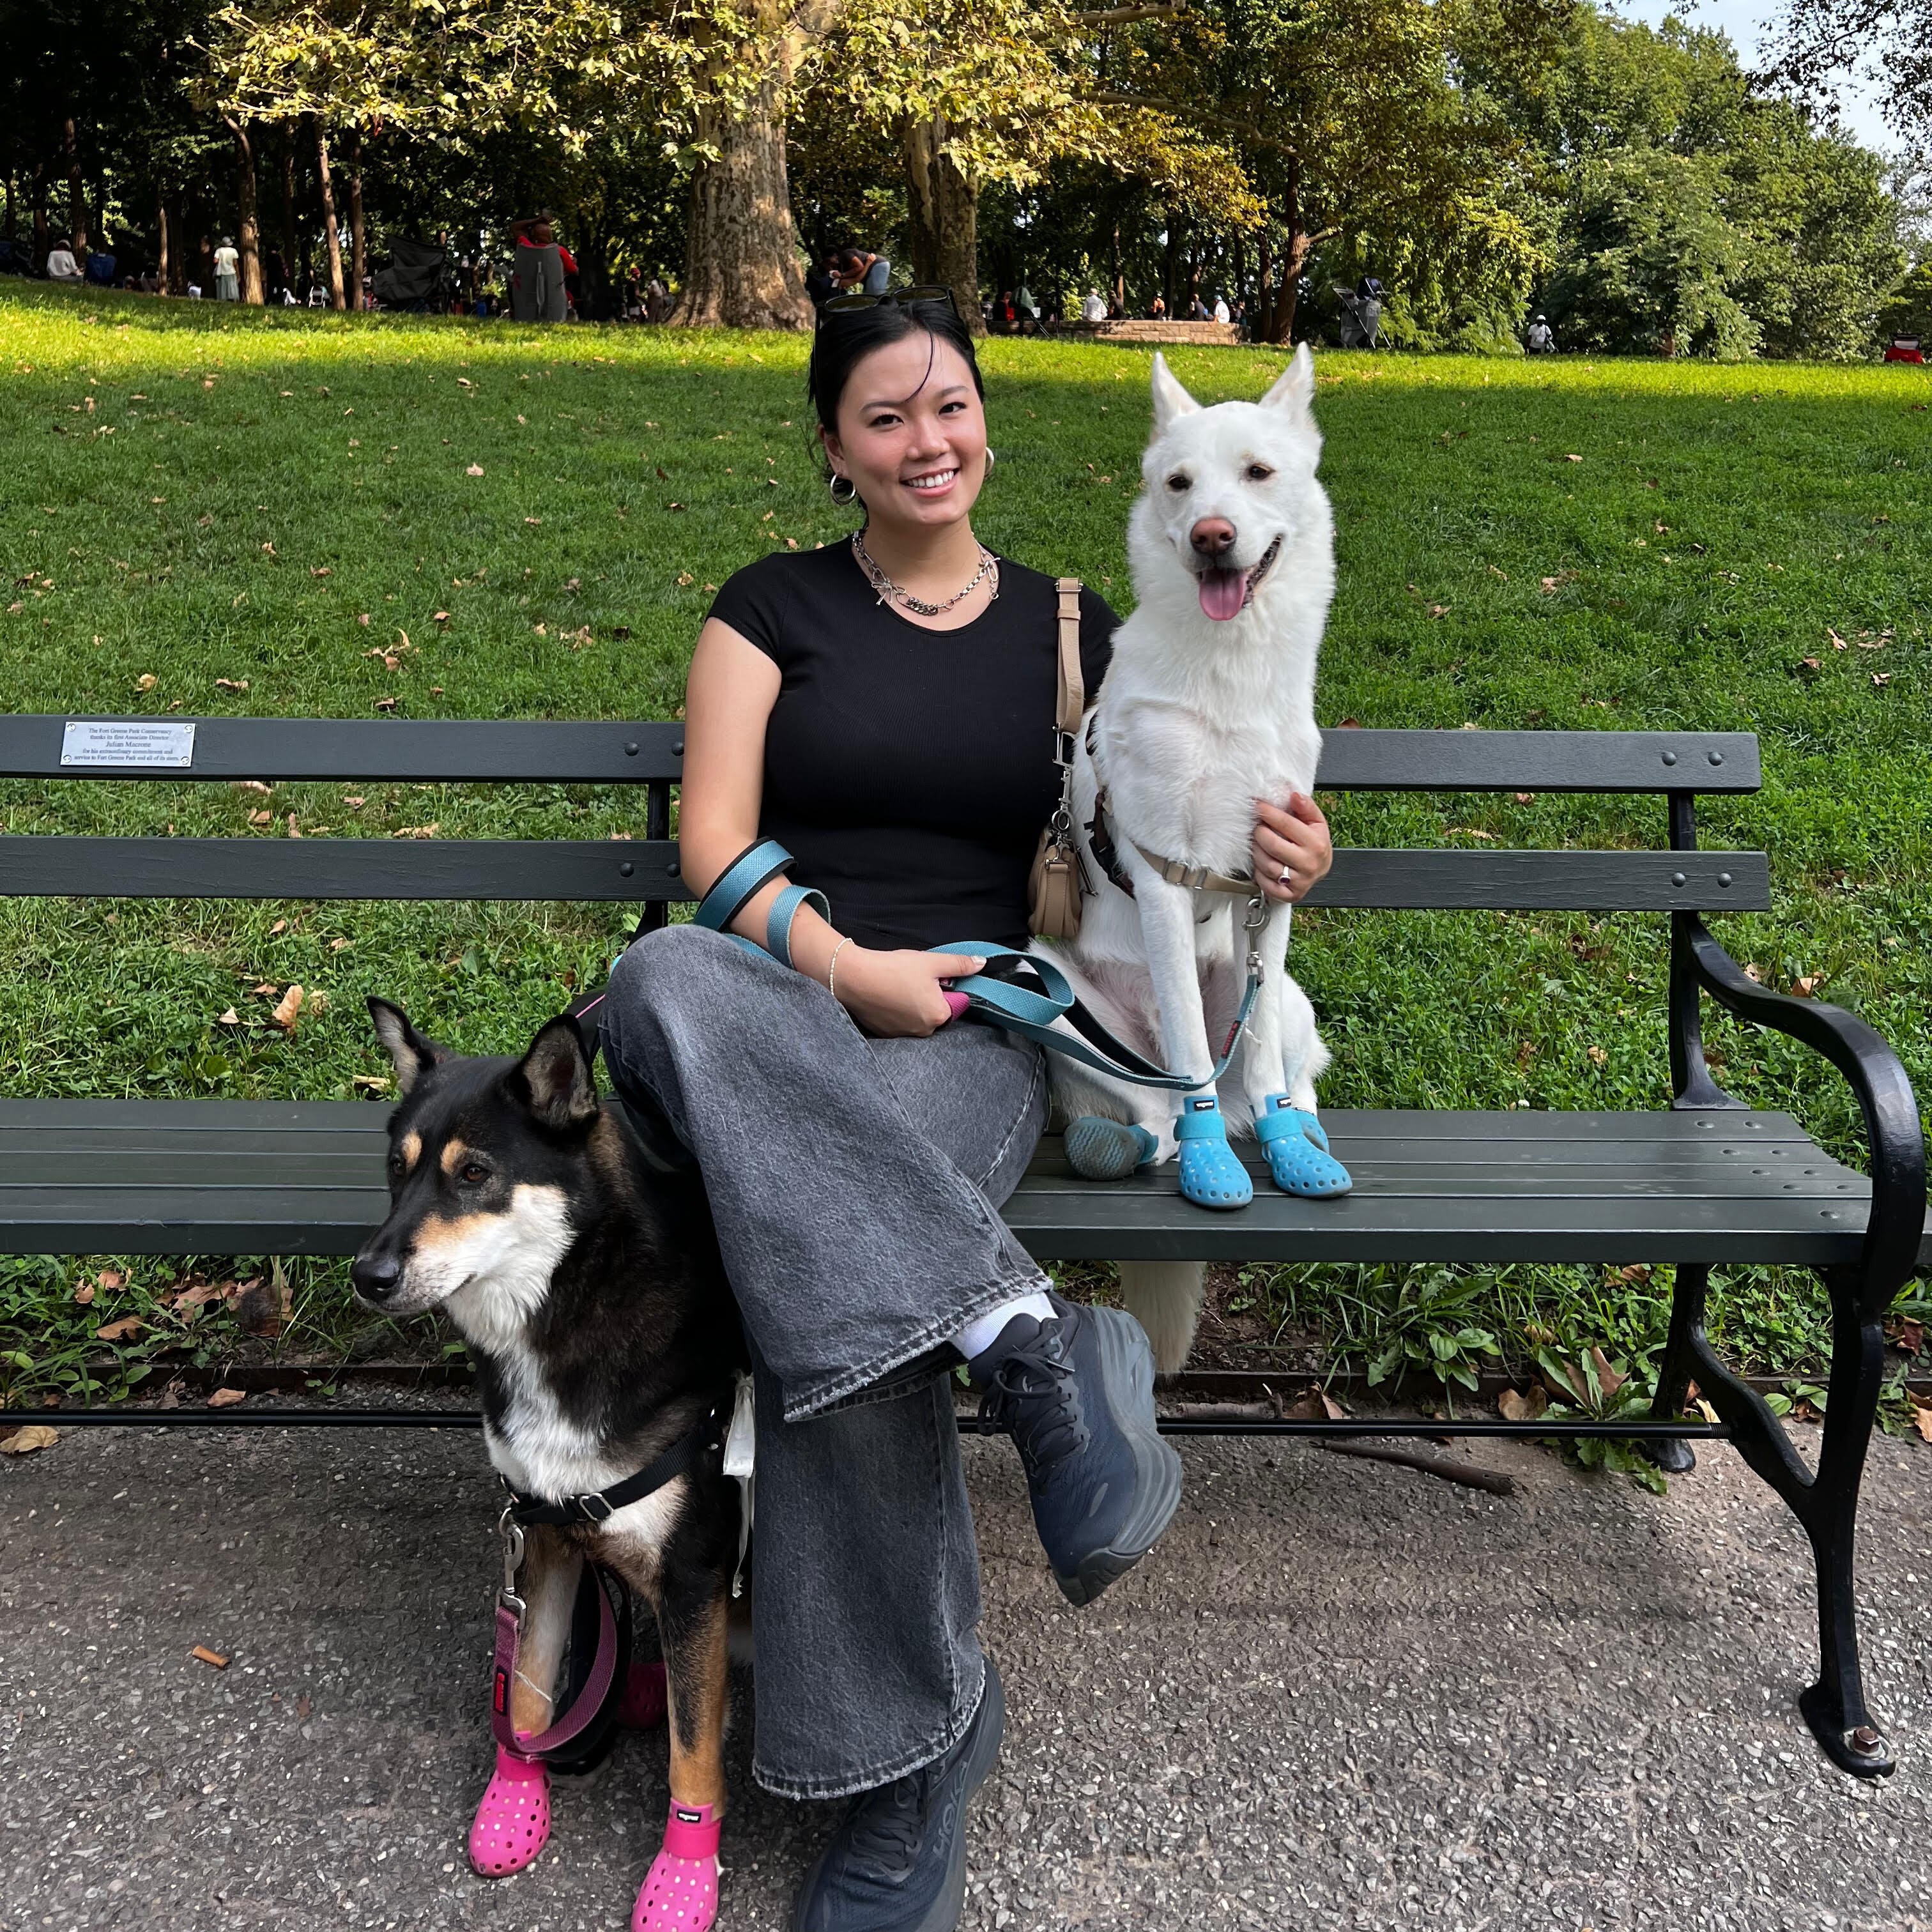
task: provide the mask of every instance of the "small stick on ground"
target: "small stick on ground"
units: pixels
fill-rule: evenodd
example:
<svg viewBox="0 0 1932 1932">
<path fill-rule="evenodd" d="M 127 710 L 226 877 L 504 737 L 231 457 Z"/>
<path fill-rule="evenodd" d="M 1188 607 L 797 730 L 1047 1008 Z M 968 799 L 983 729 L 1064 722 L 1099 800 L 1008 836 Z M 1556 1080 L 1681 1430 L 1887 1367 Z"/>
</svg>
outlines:
<svg viewBox="0 0 1932 1932">
<path fill-rule="evenodd" d="M 1318 1447 L 1330 1453 L 1394 1464 L 1415 1469 L 1462 1486 L 1479 1489 L 1498 1496 L 1511 1496 L 1516 1489 L 1514 1478 L 1508 1474 L 1425 1451 L 1408 1450 L 1382 1443 L 1318 1438 Z"/>
</svg>

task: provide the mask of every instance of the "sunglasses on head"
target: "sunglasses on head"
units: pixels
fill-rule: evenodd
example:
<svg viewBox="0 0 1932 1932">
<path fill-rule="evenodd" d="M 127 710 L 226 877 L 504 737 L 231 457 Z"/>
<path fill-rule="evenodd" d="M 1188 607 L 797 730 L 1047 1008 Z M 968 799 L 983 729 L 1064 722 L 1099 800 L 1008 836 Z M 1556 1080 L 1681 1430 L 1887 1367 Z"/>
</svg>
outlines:
<svg viewBox="0 0 1932 1932">
<path fill-rule="evenodd" d="M 956 305 L 951 288 L 940 285 L 916 285 L 879 294 L 853 292 L 830 297 L 821 305 L 820 315 L 855 313 L 884 303 L 902 305 L 941 302 L 957 314 Z"/>
</svg>

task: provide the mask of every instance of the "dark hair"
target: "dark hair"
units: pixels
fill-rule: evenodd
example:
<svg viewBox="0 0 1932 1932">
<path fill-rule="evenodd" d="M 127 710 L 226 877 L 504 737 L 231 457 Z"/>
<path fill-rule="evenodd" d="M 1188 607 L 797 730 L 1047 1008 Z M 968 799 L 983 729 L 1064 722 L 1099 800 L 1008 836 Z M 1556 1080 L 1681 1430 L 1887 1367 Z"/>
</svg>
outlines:
<svg viewBox="0 0 1932 1932">
<path fill-rule="evenodd" d="M 836 267 L 857 268 L 865 259 L 862 253 L 855 247 L 848 244 L 835 248 L 827 258 Z"/>
<path fill-rule="evenodd" d="M 920 332 L 953 347 L 964 360 L 982 403 L 986 392 L 970 334 L 951 301 L 922 301 L 911 305 L 888 299 L 853 309 L 821 310 L 807 369 L 807 394 L 823 429 L 836 434 L 838 406 L 855 366 L 868 355 Z"/>
</svg>

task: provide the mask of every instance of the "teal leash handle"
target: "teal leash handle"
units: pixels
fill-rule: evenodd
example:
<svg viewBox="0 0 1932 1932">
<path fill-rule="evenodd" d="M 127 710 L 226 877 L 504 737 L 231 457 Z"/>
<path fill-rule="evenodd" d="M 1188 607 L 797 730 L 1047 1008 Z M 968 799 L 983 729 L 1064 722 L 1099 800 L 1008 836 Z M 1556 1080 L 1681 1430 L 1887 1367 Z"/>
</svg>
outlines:
<svg viewBox="0 0 1932 1932">
<path fill-rule="evenodd" d="M 1080 1007 L 1065 974 L 1049 960 L 1036 954 L 976 941 L 954 943 L 934 949 L 940 952 L 1020 962 L 1034 972 L 1046 989 L 1042 994 L 1005 980 L 977 975 L 952 983 L 968 997 L 969 1016 L 1021 1035 L 1046 1048 L 1128 1083 L 1175 1092 L 1189 1092 L 1217 1082 L 1228 1068 L 1258 994 L 1261 982 L 1258 955 L 1250 950 L 1246 987 L 1222 1054 L 1204 1079 L 1173 1073 L 1148 1060 L 1114 1037 Z M 1054 1023 L 1064 1018 L 1079 1030 L 1079 1037 L 1056 1029 Z"/>
</svg>

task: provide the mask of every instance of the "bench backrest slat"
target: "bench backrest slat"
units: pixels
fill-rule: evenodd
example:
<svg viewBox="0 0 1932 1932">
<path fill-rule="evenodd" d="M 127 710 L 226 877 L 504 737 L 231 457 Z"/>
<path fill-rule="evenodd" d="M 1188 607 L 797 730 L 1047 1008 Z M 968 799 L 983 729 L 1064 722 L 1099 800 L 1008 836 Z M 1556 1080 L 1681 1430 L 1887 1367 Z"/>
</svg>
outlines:
<svg viewBox="0 0 1932 1932">
<path fill-rule="evenodd" d="M 500 902 L 683 900 L 692 897 L 677 874 L 677 848 L 674 841 L 450 840 L 337 838 L 0 837 L 0 897 L 198 898 L 244 900 L 456 899 Z"/>
<path fill-rule="evenodd" d="M 1322 788 L 1340 790 L 1725 793 L 1756 790 L 1762 782 L 1757 741 L 1751 734 L 1594 731 L 1386 730 L 1348 728 L 1326 731 L 1316 783 Z"/>
<path fill-rule="evenodd" d="M 100 719 L 100 723 L 194 724 L 194 762 L 188 769 L 63 765 L 64 716 L 0 716 L 0 776 L 92 778 L 329 780 L 604 783 L 675 782 L 681 774 L 684 727 L 674 722 L 280 719 L 244 718 Z M 1316 783 L 1324 789 L 1726 793 L 1755 790 L 1762 783 L 1757 742 L 1751 734 L 1688 732 L 1389 730 L 1334 728 L 1327 734 Z"/>
<path fill-rule="evenodd" d="M 693 896 L 678 874 L 676 844 L 670 841 L 473 841 L 252 838 L 108 838 L 0 837 L 0 897 L 58 896 L 260 899 L 687 902 Z M 1538 909 L 1604 911 L 1766 910 L 1770 904 L 1767 859 L 1758 852 L 1411 850 L 1344 848 L 1307 904 L 1348 908 Z"/>
<path fill-rule="evenodd" d="M 187 768 L 64 765 L 62 758 L 67 716 L 0 716 L 0 776 L 108 779 L 410 780 L 424 782 L 642 783 L 676 780 L 681 770 L 684 729 L 676 722 L 282 719 L 243 718 L 100 719 L 109 724 L 194 724 L 193 763 Z"/>
</svg>

